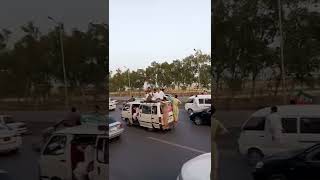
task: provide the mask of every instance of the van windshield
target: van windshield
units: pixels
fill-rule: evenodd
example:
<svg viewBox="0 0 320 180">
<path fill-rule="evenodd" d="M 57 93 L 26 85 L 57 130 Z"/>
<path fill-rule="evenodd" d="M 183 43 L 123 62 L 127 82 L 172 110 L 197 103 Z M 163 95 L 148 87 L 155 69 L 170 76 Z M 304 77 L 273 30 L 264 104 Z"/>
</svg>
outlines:
<svg viewBox="0 0 320 180">
<path fill-rule="evenodd" d="M 244 126 L 243 129 L 244 130 L 248 130 L 263 131 L 265 128 L 265 117 L 251 117 Z"/>
</svg>

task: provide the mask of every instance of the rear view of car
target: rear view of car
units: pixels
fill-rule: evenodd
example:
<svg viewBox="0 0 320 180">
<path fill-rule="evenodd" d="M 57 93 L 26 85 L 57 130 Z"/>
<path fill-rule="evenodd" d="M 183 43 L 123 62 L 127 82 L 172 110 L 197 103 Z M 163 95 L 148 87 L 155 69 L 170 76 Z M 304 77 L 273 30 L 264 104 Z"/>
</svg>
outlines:
<svg viewBox="0 0 320 180">
<path fill-rule="evenodd" d="M 124 129 L 123 124 L 120 122 L 115 120 L 113 117 L 109 116 L 110 117 L 106 117 L 108 118 L 109 130 L 109 139 L 114 139 L 112 138 L 118 137 L 123 133 Z"/>
<path fill-rule="evenodd" d="M 4 125 L 0 125 L 0 153 L 5 153 L 13 151 L 17 151 L 20 147 L 22 143 L 22 140 L 20 135 L 14 130 Z"/>
</svg>

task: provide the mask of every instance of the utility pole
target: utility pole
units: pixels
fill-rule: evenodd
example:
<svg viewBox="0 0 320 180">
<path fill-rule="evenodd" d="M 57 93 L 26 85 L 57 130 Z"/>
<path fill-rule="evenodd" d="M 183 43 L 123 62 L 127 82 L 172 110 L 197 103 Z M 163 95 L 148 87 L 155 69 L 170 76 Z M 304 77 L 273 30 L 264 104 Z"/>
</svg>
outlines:
<svg viewBox="0 0 320 180">
<path fill-rule="evenodd" d="M 59 38 L 61 51 L 62 65 L 63 69 L 64 83 L 65 100 L 65 108 L 68 109 L 69 104 L 68 93 L 67 84 L 67 80 L 65 64 L 64 50 L 63 41 L 63 32 L 64 26 L 63 28 L 63 23 L 58 22 L 53 18 L 49 16 L 48 15 L 48 19 L 55 23 L 57 26 L 58 24 L 59 30 Z"/>
<path fill-rule="evenodd" d="M 281 67 L 282 83 L 283 99 L 283 103 L 285 104 L 287 103 L 286 92 L 286 78 L 285 80 L 286 73 L 284 65 L 284 48 L 283 37 L 282 20 L 282 7 L 281 0 L 278 0 L 279 23 L 280 33 L 280 49 Z"/>
</svg>

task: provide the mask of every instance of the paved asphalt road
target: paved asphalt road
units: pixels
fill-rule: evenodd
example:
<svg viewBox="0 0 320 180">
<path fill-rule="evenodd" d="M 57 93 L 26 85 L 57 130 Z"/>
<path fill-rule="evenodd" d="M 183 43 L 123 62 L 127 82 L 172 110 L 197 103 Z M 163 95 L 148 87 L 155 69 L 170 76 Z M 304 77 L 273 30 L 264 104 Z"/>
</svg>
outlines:
<svg viewBox="0 0 320 180">
<path fill-rule="evenodd" d="M 109 148 L 110 158 L 110 180 L 124 180 L 128 179 L 151 180 L 175 180 L 179 173 L 182 165 L 187 161 L 205 152 L 210 152 L 211 145 L 210 142 L 210 126 L 197 126 L 190 122 L 185 111 L 181 109 L 180 111 L 179 124 L 175 129 L 167 132 L 150 132 L 143 128 L 135 127 L 125 127 L 125 132 L 119 140 L 112 141 Z M 120 120 L 120 110 L 116 110 L 115 112 L 111 112 L 112 116 Z"/>
<path fill-rule="evenodd" d="M 142 128 L 136 127 L 125 127 L 125 131 L 120 139 L 111 141 L 110 148 L 110 180 L 124 180 L 128 179 L 151 180 L 174 180 L 178 174 L 183 163 L 192 158 L 204 152 L 210 152 L 210 127 L 206 126 L 196 126 L 189 121 L 185 112 L 181 109 L 180 121 L 176 129 L 168 132 L 150 132 Z M 28 113 L 20 112 L 15 114 L 18 120 L 25 120 L 34 134 L 23 137 L 23 146 L 18 154 L 0 155 L 0 168 L 8 171 L 14 180 L 21 180 L 32 179 L 36 180 L 38 171 L 37 166 L 38 154 L 32 150 L 32 143 L 39 139 L 39 132 L 50 125 L 53 121 L 62 118 L 64 113 L 52 112 Z M 216 116 L 228 127 L 232 134 L 224 136 L 219 139 L 220 155 L 221 180 L 251 180 L 250 169 L 245 161 L 236 151 L 236 144 L 237 138 L 241 124 L 246 120 L 251 112 L 243 111 L 219 111 Z M 115 118 L 120 118 L 120 111 L 110 112 Z"/>
</svg>

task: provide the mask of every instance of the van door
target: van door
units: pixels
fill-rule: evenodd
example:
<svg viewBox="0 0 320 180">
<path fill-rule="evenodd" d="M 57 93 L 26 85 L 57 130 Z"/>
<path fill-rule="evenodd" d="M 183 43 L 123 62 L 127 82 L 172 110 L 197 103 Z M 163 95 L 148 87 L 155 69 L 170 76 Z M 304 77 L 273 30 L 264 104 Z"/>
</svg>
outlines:
<svg viewBox="0 0 320 180">
<path fill-rule="evenodd" d="M 259 149 L 261 152 L 265 154 L 265 152 L 264 152 L 266 148 L 265 144 L 267 139 L 267 134 L 265 129 L 266 123 L 265 117 L 251 117 L 245 124 L 242 128 L 242 131 L 240 135 L 239 142 L 239 147 L 241 152 L 242 150 L 242 153 L 247 154 L 249 149 L 256 148 L 254 149 Z"/>
<path fill-rule="evenodd" d="M 151 111 L 151 106 L 149 105 L 142 105 L 140 106 L 141 112 L 138 119 L 139 120 L 140 126 L 151 128 L 152 128 L 152 118 L 156 118 L 156 115 L 153 115 Z"/>
<path fill-rule="evenodd" d="M 40 173 L 42 178 L 45 179 L 50 179 L 54 177 L 62 179 L 68 179 L 68 170 L 71 170 L 71 167 L 68 167 L 67 162 L 67 150 L 66 146 L 67 142 L 67 136 L 63 135 L 55 135 L 50 138 L 48 142 L 44 147 L 43 151 L 42 151 L 39 163 L 40 165 Z"/>
<path fill-rule="evenodd" d="M 303 147 L 309 147 L 315 144 L 320 142 L 320 117 L 311 117 L 303 116 L 300 118 L 300 122 L 299 124 L 300 128 L 299 144 Z"/>
<path fill-rule="evenodd" d="M 108 142 L 108 138 L 105 136 L 98 136 L 96 143 L 95 161 L 94 164 L 94 172 L 93 170 L 94 175 L 92 176 L 94 176 L 93 180 L 106 180 L 108 176 L 108 171 L 109 171 L 108 167 L 109 163 Z"/>
<path fill-rule="evenodd" d="M 124 104 L 126 105 L 122 108 L 121 117 L 124 119 L 129 119 L 131 117 L 130 108 L 130 104 Z"/>
<path fill-rule="evenodd" d="M 282 117 L 282 126 L 283 128 L 282 141 L 287 143 L 284 143 L 284 151 L 299 148 L 297 145 L 298 145 L 299 138 L 298 129 L 298 118 L 292 116 Z"/>
</svg>

